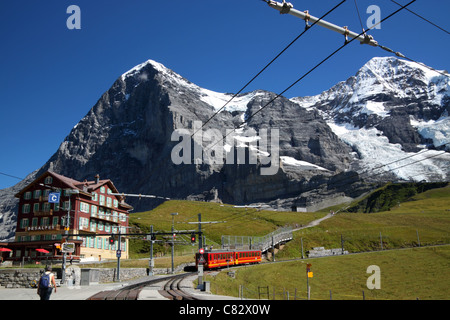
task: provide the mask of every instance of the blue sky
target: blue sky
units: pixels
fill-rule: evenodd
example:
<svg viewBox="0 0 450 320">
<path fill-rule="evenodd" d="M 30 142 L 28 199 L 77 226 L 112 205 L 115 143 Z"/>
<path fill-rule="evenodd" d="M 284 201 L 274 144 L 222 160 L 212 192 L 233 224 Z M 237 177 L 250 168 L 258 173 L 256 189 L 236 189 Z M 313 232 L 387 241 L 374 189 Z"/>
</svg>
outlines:
<svg viewBox="0 0 450 320">
<path fill-rule="evenodd" d="M 23 177 L 42 166 L 53 154 L 68 134 L 119 76 L 136 65 L 150 59 L 158 61 L 201 87 L 220 92 L 236 92 L 304 29 L 304 21 L 289 15 L 281 15 L 259 0 L 175 0 L 167 1 L 145 0 L 78 0 L 12 1 L 0 0 L 0 72 L 1 113 L 0 122 L 0 172 L 19 177 Z M 450 40 L 449 35 L 408 12 L 403 11 L 382 24 L 381 29 L 369 32 L 380 43 L 438 69 L 450 69 L 449 62 Z M 341 45 L 345 39 L 337 33 L 316 26 L 310 30 L 244 91 L 263 89 L 279 93 Z M 353 75 L 372 57 L 390 55 L 382 50 L 353 42 L 285 94 L 288 98 L 318 94 Z M 449 31 L 450 2 L 439 0 L 417 0 L 409 8 Z M 358 33 L 361 29 L 354 0 L 348 0 L 325 19 Z M 290 0 L 295 8 L 319 17 L 340 2 L 336 0 Z M 356 0 L 364 26 L 371 14 L 366 12 L 370 4 L 380 7 L 382 19 L 399 7 L 389 0 Z M 71 15 L 65 12 L 70 5 L 77 5 L 81 11 L 81 29 L 67 29 L 66 22 Z M 0 189 L 16 184 L 18 180 L 0 174 Z M 410 1 L 397 0 L 402 5 Z"/>
</svg>

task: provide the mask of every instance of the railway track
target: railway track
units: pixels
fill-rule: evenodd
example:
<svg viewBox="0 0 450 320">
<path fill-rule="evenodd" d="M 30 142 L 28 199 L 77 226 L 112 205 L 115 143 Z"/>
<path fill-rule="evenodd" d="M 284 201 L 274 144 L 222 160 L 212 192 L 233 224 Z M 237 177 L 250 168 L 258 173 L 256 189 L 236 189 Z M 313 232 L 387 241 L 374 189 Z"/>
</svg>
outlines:
<svg viewBox="0 0 450 320">
<path fill-rule="evenodd" d="M 157 291 L 164 297 L 171 300 L 197 300 L 197 298 L 184 291 L 181 286 L 181 283 L 183 279 L 193 274 L 191 272 L 158 279 L 154 279 L 130 285 L 124 287 L 116 290 L 110 290 L 102 291 L 88 298 L 87 300 L 137 300 L 142 289 L 148 286 L 164 282 L 163 289 Z"/>
<path fill-rule="evenodd" d="M 181 285 L 182 282 L 186 276 L 187 275 L 183 275 L 178 277 L 176 276 L 166 282 L 163 290 L 159 290 L 159 293 L 163 296 L 171 300 L 197 300 L 199 299 L 185 291 L 184 291 Z"/>
</svg>

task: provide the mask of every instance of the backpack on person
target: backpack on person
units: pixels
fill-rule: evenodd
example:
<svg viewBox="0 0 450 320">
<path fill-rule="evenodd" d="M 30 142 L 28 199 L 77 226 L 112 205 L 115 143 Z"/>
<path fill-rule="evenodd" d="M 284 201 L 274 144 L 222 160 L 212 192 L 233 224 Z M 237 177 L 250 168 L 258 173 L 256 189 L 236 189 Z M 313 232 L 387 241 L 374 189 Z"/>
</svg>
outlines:
<svg viewBox="0 0 450 320">
<path fill-rule="evenodd" d="M 45 274 L 41 277 L 39 285 L 40 288 L 49 288 L 50 286 L 50 273 L 43 273 Z"/>
</svg>

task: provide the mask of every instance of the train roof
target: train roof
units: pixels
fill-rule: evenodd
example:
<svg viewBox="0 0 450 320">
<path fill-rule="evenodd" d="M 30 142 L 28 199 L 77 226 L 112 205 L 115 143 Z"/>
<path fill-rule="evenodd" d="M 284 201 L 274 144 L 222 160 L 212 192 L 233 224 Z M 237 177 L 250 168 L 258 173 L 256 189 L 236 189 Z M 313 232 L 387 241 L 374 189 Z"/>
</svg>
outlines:
<svg viewBox="0 0 450 320">
<path fill-rule="evenodd" d="M 206 250 L 205 249 L 204 254 L 213 253 L 225 253 L 242 252 L 252 252 L 256 251 L 260 252 L 262 250 L 256 249 L 244 249 L 240 250 L 236 249 L 224 250 L 226 249 L 222 249 L 220 250 Z"/>
</svg>

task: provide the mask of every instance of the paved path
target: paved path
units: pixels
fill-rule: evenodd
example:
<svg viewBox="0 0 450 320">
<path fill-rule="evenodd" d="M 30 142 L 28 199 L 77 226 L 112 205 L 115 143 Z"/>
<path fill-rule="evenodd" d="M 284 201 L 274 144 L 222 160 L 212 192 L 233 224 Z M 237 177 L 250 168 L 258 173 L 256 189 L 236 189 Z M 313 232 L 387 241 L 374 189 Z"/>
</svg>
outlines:
<svg viewBox="0 0 450 320">
<path fill-rule="evenodd" d="M 312 221 L 306 225 L 292 230 L 293 232 L 296 231 L 307 228 L 313 227 L 318 225 L 323 221 L 332 217 L 336 215 L 331 213 L 323 217 Z"/>
<path fill-rule="evenodd" d="M 109 290 L 115 290 L 130 284 L 149 280 L 153 278 L 162 277 L 166 276 L 155 276 L 153 277 L 146 277 L 130 281 L 126 281 L 118 283 L 100 284 L 86 286 L 58 287 L 56 293 L 53 291 L 50 300 L 85 300 L 99 292 Z M 8 300 L 40 300 L 40 298 L 37 294 L 37 289 L 33 288 L 0 288 L 0 303 L 4 304 Z M 223 300 L 238 299 L 234 297 L 220 296 L 201 291 L 193 288 L 192 282 L 196 279 L 196 275 L 194 275 L 185 279 L 182 285 L 187 292 L 198 296 L 203 300 Z M 159 294 L 158 290 L 162 289 L 160 284 L 156 284 L 145 288 L 142 290 L 138 300 L 167 300 L 166 298 Z"/>
</svg>

